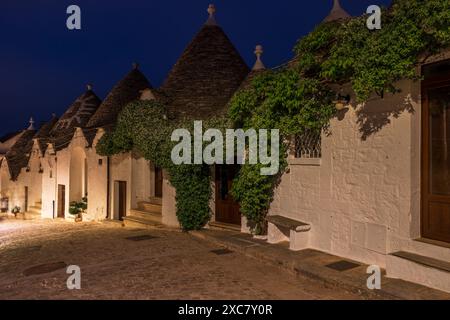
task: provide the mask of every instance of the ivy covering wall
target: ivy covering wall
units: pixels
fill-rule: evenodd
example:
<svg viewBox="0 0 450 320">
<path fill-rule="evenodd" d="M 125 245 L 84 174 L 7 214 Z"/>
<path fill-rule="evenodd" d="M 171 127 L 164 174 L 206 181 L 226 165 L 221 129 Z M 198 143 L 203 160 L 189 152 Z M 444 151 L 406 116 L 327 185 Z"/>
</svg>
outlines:
<svg viewBox="0 0 450 320">
<path fill-rule="evenodd" d="M 330 119 L 334 116 L 336 95 L 330 86 L 349 83 L 359 102 L 366 101 L 373 93 L 382 97 L 387 93 L 397 93 L 396 82 L 402 79 L 418 79 L 417 68 L 427 57 L 450 45 L 450 0 L 394 0 L 390 8 L 382 11 L 382 30 L 369 31 L 366 25 L 367 15 L 346 21 L 323 23 L 311 33 L 298 41 L 294 49 L 295 59 L 285 67 L 274 71 L 268 70 L 255 77 L 249 86 L 236 93 L 231 102 L 228 116 L 224 119 L 212 119 L 206 127 L 217 128 L 230 128 L 279 129 L 281 135 L 280 172 L 278 176 L 260 176 L 260 165 L 244 165 L 234 183 L 232 193 L 241 206 L 241 211 L 255 226 L 255 233 L 263 233 L 265 217 L 269 209 L 275 187 L 287 165 L 288 142 L 290 137 L 308 130 L 320 131 L 327 129 Z M 210 169 L 205 165 L 174 166 L 169 155 L 174 144 L 169 141 L 174 128 L 187 128 L 192 130 L 192 122 L 175 122 L 166 120 L 164 106 L 157 102 L 135 102 L 125 108 L 114 132 L 104 135 L 97 148 L 99 154 L 110 155 L 133 150 L 139 151 L 145 158 L 166 169 L 177 192 L 177 215 L 184 230 L 200 229 L 210 219 L 211 182 Z"/>
</svg>

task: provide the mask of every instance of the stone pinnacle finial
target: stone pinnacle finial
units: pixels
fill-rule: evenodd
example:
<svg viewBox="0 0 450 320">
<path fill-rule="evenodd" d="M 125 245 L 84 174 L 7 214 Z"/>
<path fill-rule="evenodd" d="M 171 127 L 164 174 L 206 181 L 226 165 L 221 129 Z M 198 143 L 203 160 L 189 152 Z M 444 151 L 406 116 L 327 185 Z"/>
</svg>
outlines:
<svg viewBox="0 0 450 320">
<path fill-rule="evenodd" d="M 329 15 L 325 18 L 324 22 L 337 21 L 337 20 L 346 19 L 351 17 L 342 7 L 339 0 L 333 0 L 333 7 Z"/>
<path fill-rule="evenodd" d="M 34 120 L 32 116 L 29 121 L 29 125 L 30 124 L 27 130 L 33 130 L 35 129 L 34 126 L 35 121 Z"/>
<path fill-rule="evenodd" d="M 207 10 L 208 14 L 209 12 L 209 17 L 206 23 L 206 25 L 213 25 L 211 26 L 217 25 L 217 23 L 215 19 L 216 8 L 214 4 L 210 4 Z"/>
<path fill-rule="evenodd" d="M 265 67 L 261 59 L 261 57 L 264 51 L 262 45 L 257 45 L 254 52 L 257 58 L 257 59 L 254 66 L 252 70 L 255 71 L 264 70 L 265 68 Z"/>
<path fill-rule="evenodd" d="M 137 70 L 139 68 L 139 64 L 137 62 L 133 62 L 132 66 L 134 70 Z"/>
<path fill-rule="evenodd" d="M 91 84 L 87 84 L 86 86 L 88 91 L 92 91 L 93 87 L 93 85 Z"/>
</svg>

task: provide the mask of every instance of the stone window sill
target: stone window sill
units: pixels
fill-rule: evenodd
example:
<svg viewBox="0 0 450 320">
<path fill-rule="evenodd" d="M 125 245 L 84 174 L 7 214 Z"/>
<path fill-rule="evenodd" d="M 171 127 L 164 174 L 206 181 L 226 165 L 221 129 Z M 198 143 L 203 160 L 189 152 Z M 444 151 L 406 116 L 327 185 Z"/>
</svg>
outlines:
<svg viewBox="0 0 450 320">
<path fill-rule="evenodd" d="M 321 159 L 319 158 L 292 158 L 288 160 L 289 165 L 294 166 L 321 166 Z"/>
</svg>

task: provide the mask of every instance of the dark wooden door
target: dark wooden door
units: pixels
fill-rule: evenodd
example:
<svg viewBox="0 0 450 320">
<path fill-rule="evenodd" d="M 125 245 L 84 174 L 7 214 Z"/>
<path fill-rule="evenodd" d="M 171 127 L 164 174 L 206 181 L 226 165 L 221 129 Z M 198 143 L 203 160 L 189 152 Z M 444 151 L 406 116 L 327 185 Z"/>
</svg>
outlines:
<svg viewBox="0 0 450 320">
<path fill-rule="evenodd" d="M 217 165 L 215 174 L 216 174 L 215 182 L 216 196 L 216 221 L 219 222 L 237 225 L 241 225 L 241 216 L 239 204 L 234 200 L 230 192 L 232 187 L 233 180 L 239 172 L 240 166 L 236 165 Z"/>
<path fill-rule="evenodd" d="M 126 211 L 127 193 L 127 183 L 123 181 L 119 181 L 118 184 L 118 198 L 119 196 L 118 203 L 118 217 L 121 222 L 126 215 Z"/>
<path fill-rule="evenodd" d="M 431 82 L 424 82 L 422 89 L 423 104 L 422 119 L 422 229 L 422 237 L 439 241 L 450 242 L 450 80 L 445 81 Z"/>
<path fill-rule="evenodd" d="M 25 191 L 24 189 L 25 195 L 25 201 L 24 208 L 24 212 L 28 212 L 29 202 L 29 190 L 27 186 L 25 186 Z"/>
<path fill-rule="evenodd" d="M 155 179 L 154 183 L 155 197 L 160 198 L 164 197 L 163 196 L 163 169 L 158 167 L 155 167 Z"/>
<path fill-rule="evenodd" d="M 57 217 L 60 218 L 65 218 L 65 185 L 58 185 L 58 206 Z"/>
</svg>

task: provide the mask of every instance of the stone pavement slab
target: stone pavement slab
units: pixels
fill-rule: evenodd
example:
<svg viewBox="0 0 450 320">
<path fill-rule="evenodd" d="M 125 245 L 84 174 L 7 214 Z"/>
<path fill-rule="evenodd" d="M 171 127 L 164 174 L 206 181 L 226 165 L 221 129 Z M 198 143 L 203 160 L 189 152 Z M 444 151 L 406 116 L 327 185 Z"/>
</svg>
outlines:
<svg viewBox="0 0 450 320">
<path fill-rule="evenodd" d="M 237 251 L 223 253 L 222 246 L 193 237 L 186 233 L 157 229 L 153 230 L 127 229 L 116 223 L 70 223 L 62 221 L 33 221 L 5 220 L 0 222 L 0 299 L 94 299 L 119 300 L 130 299 L 177 300 L 181 299 L 194 300 L 214 299 L 219 300 L 276 300 L 363 299 L 360 295 L 345 290 L 327 286 L 323 282 L 295 276 L 263 261 L 252 259 Z M 78 265 L 81 269 L 81 290 L 68 290 L 66 283 L 69 276 L 64 268 L 59 268 L 63 263 L 67 265 Z M 25 272 L 34 267 L 47 273 Z M 241 239 L 234 239 L 246 245 L 253 245 Z"/>
<path fill-rule="evenodd" d="M 367 265 L 318 251 L 309 249 L 297 252 L 289 250 L 288 244 L 270 244 L 265 241 L 255 239 L 250 235 L 230 231 L 218 230 L 203 230 L 190 233 L 194 236 L 203 239 L 258 260 L 283 269 L 297 276 L 312 279 L 327 286 L 341 289 L 356 294 L 365 299 L 376 299 L 385 300 L 389 299 L 416 300 L 450 300 L 450 294 L 398 279 L 388 279 L 383 271 L 381 290 L 368 290 L 367 285 Z M 355 263 L 359 266 L 346 271 L 339 271 L 326 267 L 330 264 L 344 261 Z"/>
</svg>

